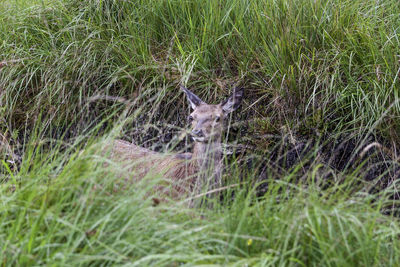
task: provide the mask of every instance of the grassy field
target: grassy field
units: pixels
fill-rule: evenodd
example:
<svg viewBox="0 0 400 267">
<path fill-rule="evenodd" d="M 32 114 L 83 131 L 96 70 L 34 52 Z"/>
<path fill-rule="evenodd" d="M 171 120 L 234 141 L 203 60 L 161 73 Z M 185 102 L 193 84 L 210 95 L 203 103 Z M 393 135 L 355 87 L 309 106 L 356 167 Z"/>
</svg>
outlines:
<svg viewBox="0 0 400 267">
<path fill-rule="evenodd" d="M 400 175 L 398 150 L 400 143 L 400 61 L 399 54 L 400 4 L 395 0 L 226 0 L 142 0 L 136 1 L 106 0 L 10 1 L 0 1 L 0 266 L 107 266 L 112 265 L 147 266 L 395 266 L 400 264 L 400 233 L 397 179 Z M 185 134 L 189 107 L 178 85 L 183 84 L 209 103 L 217 103 L 229 95 L 235 86 L 246 89 L 242 107 L 232 115 L 224 142 L 227 152 L 224 180 L 227 190 L 222 190 L 220 199 L 206 199 L 213 204 L 189 208 L 186 200 L 154 207 L 148 195 L 159 177 L 150 177 L 126 190 L 114 193 L 114 186 L 123 172 L 120 163 L 110 161 L 97 153 L 113 138 L 121 138 L 158 151 L 191 150 L 191 141 Z"/>
</svg>

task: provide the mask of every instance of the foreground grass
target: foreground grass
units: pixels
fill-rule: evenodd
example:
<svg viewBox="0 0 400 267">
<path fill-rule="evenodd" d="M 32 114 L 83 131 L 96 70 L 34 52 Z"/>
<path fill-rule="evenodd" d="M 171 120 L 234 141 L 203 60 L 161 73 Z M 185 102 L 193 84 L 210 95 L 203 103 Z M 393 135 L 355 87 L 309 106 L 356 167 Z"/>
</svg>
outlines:
<svg viewBox="0 0 400 267">
<path fill-rule="evenodd" d="M 356 193 L 352 184 L 338 184 L 327 190 L 322 190 L 316 183 L 305 186 L 293 184 L 289 175 L 278 180 L 268 180 L 268 190 L 262 198 L 256 199 L 250 181 L 255 177 L 249 177 L 249 183 L 239 190 L 235 188 L 235 198 L 226 202 L 215 202 L 213 208 L 200 208 L 188 209 L 184 201 L 153 207 L 150 199 L 144 197 L 154 181 L 154 177 L 123 190 L 113 191 L 120 168 L 117 162 L 104 169 L 103 159 L 88 149 L 84 152 L 76 152 L 67 160 L 68 156 L 64 154 L 53 155 L 35 154 L 35 166 L 28 171 L 22 171 L 1 185 L 0 239 L 2 264 L 8 266 L 52 265 L 56 266 L 101 265 L 157 266 L 218 264 L 264 266 L 391 266 L 397 262 L 400 255 L 399 225 L 395 219 L 381 214 L 381 208 L 391 203 L 382 192 L 380 196 Z"/>
</svg>

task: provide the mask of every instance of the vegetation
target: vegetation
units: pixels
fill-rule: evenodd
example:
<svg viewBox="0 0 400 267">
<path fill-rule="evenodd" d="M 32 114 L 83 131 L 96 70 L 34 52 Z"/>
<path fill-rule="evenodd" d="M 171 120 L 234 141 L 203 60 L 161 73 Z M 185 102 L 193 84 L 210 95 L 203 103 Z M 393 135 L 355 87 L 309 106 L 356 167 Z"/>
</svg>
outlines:
<svg viewBox="0 0 400 267">
<path fill-rule="evenodd" d="M 395 266 L 400 256 L 397 179 L 400 175 L 397 152 L 400 139 L 399 45 L 400 5 L 396 0 L 326 0 L 320 1 L 290 0 L 145 0 L 133 1 L 111 0 L 62 0 L 54 1 L 17 0 L 0 2 L 0 265 L 9 266 L 52 265 L 56 266 L 101 265 L 173 266 L 178 265 L 295 266 Z M 202 199 L 213 204 L 188 209 L 187 201 L 153 207 L 148 196 L 158 177 L 151 177 L 127 189 L 114 191 L 122 171 L 118 162 L 110 162 L 96 152 L 112 139 L 118 136 L 158 151 L 190 149 L 190 140 L 183 135 L 189 108 L 179 89 L 180 82 L 211 103 L 221 101 L 235 86 L 245 88 L 245 99 L 241 109 L 234 114 L 224 141 L 227 148 L 225 186 L 219 199 Z"/>
</svg>

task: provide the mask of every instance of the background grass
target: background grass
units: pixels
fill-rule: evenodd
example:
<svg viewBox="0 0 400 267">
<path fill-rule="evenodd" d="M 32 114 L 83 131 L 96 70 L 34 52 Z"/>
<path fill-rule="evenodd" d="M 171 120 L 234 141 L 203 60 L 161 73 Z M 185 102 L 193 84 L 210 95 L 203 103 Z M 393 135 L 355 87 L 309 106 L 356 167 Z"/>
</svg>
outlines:
<svg viewBox="0 0 400 267">
<path fill-rule="evenodd" d="M 0 131 L 1 168 L 0 243 L 2 265 L 122 265 L 132 263 L 138 265 L 199 265 L 203 264 L 309 266 L 384 266 L 397 264 L 399 255 L 398 220 L 391 216 L 397 212 L 398 147 L 400 127 L 398 31 L 400 26 L 400 4 L 394 0 L 255 1 L 175 0 L 151 1 L 88 0 L 30 1 L 4 1 L 0 3 Z M 116 136 L 156 150 L 190 149 L 190 141 L 181 136 L 189 108 L 178 86 L 182 82 L 206 101 L 214 103 L 222 100 L 237 86 L 245 88 L 245 98 L 240 110 L 234 114 L 224 143 L 235 152 L 227 158 L 226 184 L 243 183 L 223 192 L 222 199 L 211 208 L 186 209 L 184 202 L 155 209 L 144 196 L 151 188 L 148 181 L 115 195 L 112 189 L 120 168 L 116 162 L 105 168 L 95 149 Z M 92 189 L 100 184 L 102 189 Z"/>
</svg>

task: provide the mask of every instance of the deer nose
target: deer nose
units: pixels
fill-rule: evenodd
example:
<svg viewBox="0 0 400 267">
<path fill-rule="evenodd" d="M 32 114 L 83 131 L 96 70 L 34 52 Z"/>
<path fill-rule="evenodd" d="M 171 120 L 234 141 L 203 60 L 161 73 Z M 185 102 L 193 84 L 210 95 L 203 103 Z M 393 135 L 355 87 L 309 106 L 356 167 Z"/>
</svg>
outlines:
<svg viewBox="0 0 400 267">
<path fill-rule="evenodd" d="M 200 137 L 204 137 L 204 134 L 202 130 L 201 129 L 199 130 L 200 129 L 196 129 L 192 131 L 192 134 L 195 136 Z"/>
</svg>

